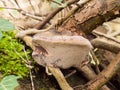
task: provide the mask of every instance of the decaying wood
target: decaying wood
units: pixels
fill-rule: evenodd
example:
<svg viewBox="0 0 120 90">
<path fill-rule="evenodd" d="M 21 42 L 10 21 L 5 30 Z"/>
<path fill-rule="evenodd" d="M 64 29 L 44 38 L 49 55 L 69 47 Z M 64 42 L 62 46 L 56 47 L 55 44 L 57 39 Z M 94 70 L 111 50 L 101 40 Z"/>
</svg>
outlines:
<svg viewBox="0 0 120 90">
<path fill-rule="evenodd" d="M 88 66 L 84 65 L 86 66 L 80 67 L 82 68 L 78 67 L 76 68 L 80 71 L 81 71 L 84 76 L 89 80 L 91 80 L 95 78 L 96 76 L 95 72 Z"/>
<path fill-rule="evenodd" d="M 92 33 L 95 33 L 98 37 L 99 35 L 99 37 L 92 40 L 91 41 L 92 45 L 97 48 L 100 48 L 111 51 L 111 52 L 118 53 L 120 50 L 120 41 L 114 38 L 99 32 L 95 31 Z"/>
<path fill-rule="evenodd" d="M 37 29 L 42 29 L 40 28 L 44 27 L 45 24 L 51 20 L 49 19 L 52 19 L 57 13 L 63 9 L 64 9 L 64 7 L 60 7 L 56 9 L 47 16 L 42 22 L 38 23 L 35 27 Z M 66 2 L 66 6 L 68 6 L 80 0 L 72 0 L 70 1 L 67 3 Z"/>
<path fill-rule="evenodd" d="M 87 5 L 85 11 L 84 9 L 80 11 L 81 13 L 80 13 L 81 17 L 82 15 L 85 17 L 79 18 L 79 23 L 78 25 L 80 26 L 78 26 L 80 30 L 81 30 L 88 34 L 89 33 L 97 27 L 97 26 L 102 24 L 103 22 L 108 21 L 114 18 L 116 18 L 116 16 L 120 16 L 119 10 L 120 12 L 120 5 L 119 7 L 120 3 L 120 0 L 99 0 L 99 2 L 98 4 L 102 4 L 95 7 L 94 6 L 94 5 L 90 7 L 89 6 L 89 4 Z M 98 2 L 98 0 L 93 0 L 94 2 L 92 3 L 97 2 Z M 89 9 L 87 9 L 87 7 L 89 8 L 90 8 L 90 12 L 89 13 Z M 94 11 L 98 12 L 97 11 L 99 12 L 97 13 L 94 13 Z M 86 10 L 86 13 L 82 13 L 83 12 L 85 12 Z M 92 8 L 93 6 L 94 8 Z M 96 10 L 94 9 L 96 8 Z M 98 7 L 99 6 L 101 7 Z M 78 14 L 79 16 L 79 13 Z"/>
<path fill-rule="evenodd" d="M 117 18 L 112 20 L 108 22 L 104 22 L 103 25 L 104 28 L 108 30 L 107 35 L 112 36 L 110 37 L 115 37 L 119 35 L 120 33 L 120 28 L 119 30 L 120 26 L 120 18 L 119 17 Z"/>
<path fill-rule="evenodd" d="M 50 13 L 50 14 L 48 14 L 48 16 L 42 22 L 39 22 L 34 28 L 36 28 L 36 29 L 42 29 L 46 24 L 47 23 L 59 12 L 63 9 L 68 6 L 70 6 L 72 4 L 76 2 L 78 2 L 77 5 L 76 5 L 77 7 L 76 7 L 76 9 L 80 8 L 80 6 L 81 6 L 87 3 L 87 2 L 89 2 L 90 0 L 83 0 L 83 1 L 79 1 L 79 0 L 72 0 L 67 2 L 67 3 L 65 3 L 66 5 L 65 7 L 62 7 L 62 6 L 54 10 L 53 12 Z M 64 19 L 67 19 L 67 18 L 64 18 Z M 79 1 L 79 2 L 78 1 Z M 77 6 L 78 5 L 78 6 Z M 76 11 L 76 10 L 75 10 Z M 69 15 L 68 16 L 69 16 Z M 62 21 L 63 21 L 63 20 Z"/>
<path fill-rule="evenodd" d="M 118 53 L 116 57 L 112 60 L 109 66 L 100 73 L 99 74 L 96 78 L 90 81 L 87 85 L 88 85 L 86 89 L 87 90 L 99 90 L 101 86 L 102 86 L 110 80 L 117 72 L 120 68 L 120 53 Z"/>
<path fill-rule="evenodd" d="M 111 52 L 118 53 L 120 50 L 120 44 L 117 43 L 113 41 L 107 40 L 109 39 L 101 38 L 97 38 L 91 41 L 92 45 L 94 45 L 94 47 L 99 48 L 100 48 L 111 51 Z"/>
<path fill-rule="evenodd" d="M 120 16 L 120 12 L 119 14 L 120 8 L 120 0 L 92 0 L 87 4 L 83 6 L 85 7 L 79 8 L 79 10 L 75 13 L 74 17 L 71 18 L 65 25 L 61 26 L 64 30 L 65 29 L 69 30 L 74 27 L 76 30 L 80 30 L 83 31 L 88 34 L 89 33 L 93 30 L 99 25 L 100 25 L 104 22 L 114 18 L 118 16 Z M 74 22 L 74 24 L 73 25 L 70 23 Z"/>
<path fill-rule="evenodd" d="M 49 67 L 48 65 L 48 68 L 53 75 L 55 77 L 59 84 L 62 90 L 73 90 L 72 87 L 70 87 L 63 75 L 59 68 Z"/>
</svg>

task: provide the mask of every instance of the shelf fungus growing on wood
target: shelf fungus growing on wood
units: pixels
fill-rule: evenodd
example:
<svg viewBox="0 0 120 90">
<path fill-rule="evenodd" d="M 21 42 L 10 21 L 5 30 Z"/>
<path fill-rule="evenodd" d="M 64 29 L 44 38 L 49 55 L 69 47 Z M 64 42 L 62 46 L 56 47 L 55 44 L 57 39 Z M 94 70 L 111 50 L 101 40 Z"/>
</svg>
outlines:
<svg viewBox="0 0 120 90">
<path fill-rule="evenodd" d="M 85 64 L 86 62 L 86 60 L 85 60 L 88 55 L 89 51 L 92 49 L 92 45 L 91 44 L 88 40 L 81 36 L 71 36 L 70 32 L 63 35 L 59 31 L 59 34 L 57 31 L 53 30 L 46 29 L 42 30 L 32 29 L 30 29 L 25 31 L 20 31 L 16 36 L 16 37 L 24 40 L 28 46 L 30 46 L 33 50 L 33 51 L 32 55 L 35 61 L 39 64 L 47 68 L 46 69 L 47 74 L 49 74 L 48 70 L 51 72 L 56 79 L 58 82 L 62 90 L 73 90 L 73 89 L 67 82 L 59 68 L 66 69 L 72 67 L 74 67 L 78 69 L 79 70 L 85 71 L 85 74 L 90 74 L 89 78 L 92 79 L 94 78 L 92 77 L 96 77 L 95 73 L 90 69 L 87 67 L 85 67 L 81 68 L 80 66 Z M 33 37 L 32 37 L 28 35 L 31 35 L 32 33 Z M 69 33 L 69 37 L 68 35 Z M 36 35 L 33 35 L 34 34 Z"/>
<path fill-rule="evenodd" d="M 33 36 L 32 42 L 35 47 L 35 49 L 32 54 L 33 57 L 36 62 L 41 65 L 44 66 L 48 65 L 49 66 L 56 67 L 60 68 L 65 69 L 72 67 L 77 67 L 85 60 L 88 55 L 89 51 L 92 49 L 92 45 L 91 44 L 88 40 L 81 36 L 74 36 L 60 35 L 56 33 L 57 34 L 54 34 L 50 32 L 41 32 L 43 33 L 39 33 Z"/>
</svg>

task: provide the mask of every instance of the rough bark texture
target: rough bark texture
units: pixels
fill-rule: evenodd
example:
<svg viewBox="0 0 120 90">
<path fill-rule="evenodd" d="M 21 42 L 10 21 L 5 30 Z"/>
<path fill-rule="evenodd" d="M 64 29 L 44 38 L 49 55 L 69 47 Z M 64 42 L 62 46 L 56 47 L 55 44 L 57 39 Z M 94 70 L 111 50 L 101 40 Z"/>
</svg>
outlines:
<svg viewBox="0 0 120 90">
<path fill-rule="evenodd" d="M 90 2 L 86 4 L 75 13 L 75 15 L 71 18 L 70 19 L 67 23 L 61 26 L 60 29 L 62 28 L 63 30 L 67 30 L 65 29 L 69 30 L 73 31 L 73 30 L 75 31 L 80 30 L 88 34 L 89 33 L 99 25 L 101 25 L 103 22 L 108 21 L 118 16 L 120 16 L 120 12 L 119 14 L 120 8 L 120 0 L 91 0 Z"/>
</svg>

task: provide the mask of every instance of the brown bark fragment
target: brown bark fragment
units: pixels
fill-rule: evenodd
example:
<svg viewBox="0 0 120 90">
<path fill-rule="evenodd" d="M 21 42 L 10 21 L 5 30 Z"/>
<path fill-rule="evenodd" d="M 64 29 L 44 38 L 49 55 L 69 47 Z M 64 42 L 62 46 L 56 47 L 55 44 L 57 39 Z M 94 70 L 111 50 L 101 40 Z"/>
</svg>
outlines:
<svg viewBox="0 0 120 90">
<path fill-rule="evenodd" d="M 86 4 L 82 9 L 83 10 L 79 10 L 75 15 L 75 19 L 80 23 L 81 23 L 89 19 L 90 18 L 102 13 L 103 13 L 103 7 L 105 11 L 105 9 L 104 6 L 105 8 L 103 1 L 104 0 L 92 0 L 92 1 Z"/>
</svg>

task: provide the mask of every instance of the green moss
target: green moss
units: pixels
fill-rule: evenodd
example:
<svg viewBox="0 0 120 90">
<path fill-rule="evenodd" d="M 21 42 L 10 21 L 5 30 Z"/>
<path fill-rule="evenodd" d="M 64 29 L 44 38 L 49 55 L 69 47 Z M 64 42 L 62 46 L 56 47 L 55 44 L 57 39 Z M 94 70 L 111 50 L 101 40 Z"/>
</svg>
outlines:
<svg viewBox="0 0 120 90">
<path fill-rule="evenodd" d="M 15 40 L 15 35 L 12 31 L 10 32 L 3 32 L 3 36 L 1 40 L 0 41 L 0 71 L 4 77 L 5 76 L 11 74 L 17 75 L 20 76 L 28 76 L 29 74 L 29 68 L 27 68 L 24 61 L 23 60 L 23 59 L 26 60 L 26 56 L 24 50 L 23 51 L 23 46 L 16 38 Z M 31 59 L 30 55 L 27 54 L 30 54 L 30 50 L 27 50 L 26 52 L 29 60 L 30 59 Z"/>
</svg>

